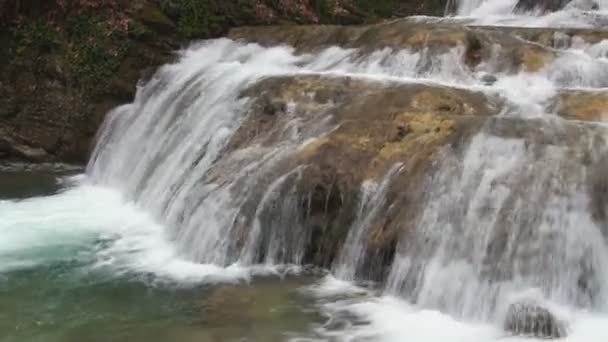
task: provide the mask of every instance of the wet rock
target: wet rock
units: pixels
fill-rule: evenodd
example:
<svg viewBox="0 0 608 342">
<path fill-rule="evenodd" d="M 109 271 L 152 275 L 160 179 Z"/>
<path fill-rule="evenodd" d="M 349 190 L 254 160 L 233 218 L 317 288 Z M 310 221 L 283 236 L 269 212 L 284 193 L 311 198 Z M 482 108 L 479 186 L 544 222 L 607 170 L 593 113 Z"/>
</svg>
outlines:
<svg viewBox="0 0 608 342">
<path fill-rule="evenodd" d="M 530 72 L 535 72 L 540 70 L 552 62 L 556 58 L 556 54 L 542 47 L 536 46 L 527 46 L 517 51 L 518 55 L 516 65 L 520 65 L 526 70 Z"/>
<path fill-rule="evenodd" d="M 299 142 L 280 158 L 276 158 L 263 176 L 249 174 L 242 186 L 233 187 L 240 192 L 253 177 L 261 177 L 260 184 L 275 180 L 283 175 L 292 173 L 276 191 L 279 195 L 277 201 L 268 201 L 264 208 L 259 208 L 260 198 L 265 195 L 255 192 L 265 189 L 265 185 L 258 186 L 242 196 L 249 198 L 241 211 L 243 217 L 250 217 L 258 213 L 267 234 L 278 234 L 280 228 L 275 224 L 287 217 L 291 226 L 291 235 L 300 234 L 301 240 L 283 243 L 286 249 L 295 249 L 301 241 L 307 241 L 303 262 L 330 267 L 340 249 L 357 214 L 358 199 L 362 183 L 370 179 L 379 180 L 397 163 L 408 164 L 406 170 L 395 179 L 395 193 L 389 194 L 397 203 L 398 212 L 388 215 L 379 215 L 369 231 L 369 247 L 366 251 L 367 279 L 382 280 L 395 252 L 402 215 L 412 215 L 416 207 L 406 205 L 418 192 L 413 189 L 421 184 L 426 171 L 439 156 L 438 151 L 454 144 L 477 130 L 484 121 L 500 110 L 500 102 L 482 93 L 455 88 L 417 84 L 389 83 L 346 77 L 301 76 L 269 77 L 247 90 L 242 95 L 251 98 L 256 98 L 246 119 L 232 138 L 224 155 L 211 172 L 214 182 L 224 182 L 224 178 L 233 176 L 242 164 L 233 164 L 231 156 L 252 156 L 252 146 L 271 148 L 293 140 L 294 122 L 297 122 L 297 138 Z M 271 109 L 286 103 L 293 104 L 286 113 L 279 115 L 268 115 L 277 112 Z M 244 235 L 249 227 L 243 224 Z"/>
<path fill-rule="evenodd" d="M 567 333 L 566 328 L 566 324 L 562 321 L 553 313 L 539 304 L 533 301 L 522 301 L 510 305 L 507 314 L 504 326 L 505 331 L 509 332 L 515 335 L 539 338 L 552 339 L 557 339 L 566 337 Z"/>
<path fill-rule="evenodd" d="M 2 133 L 0 130 L 0 155 L 4 155 L 4 159 L 19 159 L 28 161 L 33 162 L 42 162 L 47 161 L 51 159 L 48 153 L 43 149 L 39 147 L 35 147 L 20 143 L 16 141 L 7 135 Z"/>
<path fill-rule="evenodd" d="M 589 189 L 591 201 L 590 204 L 590 210 L 594 219 L 601 228 L 605 238 L 608 238 L 608 178 L 604 175 L 608 174 L 608 154 L 605 154 L 592 164 L 592 171 L 589 180 Z"/>
<path fill-rule="evenodd" d="M 244 27 L 231 30 L 228 36 L 233 39 L 257 43 L 267 46 L 286 44 L 293 46 L 300 53 L 315 52 L 333 46 L 359 49 L 362 54 L 386 48 L 398 50 L 404 49 L 412 52 L 425 51 L 431 55 L 441 55 L 456 49 L 464 49 L 462 62 L 473 69 L 494 54 L 496 45 L 500 45 L 502 55 L 506 56 L 500 67 L 504 71 L 517 71 L 523 68 L 529 71 L 537 71 L 555 59 L 557 52 L 547 47 L 520 39 L 514 33 L 520 33 L 508 28 L 502 29 L 482 27 L 474 27 L 453 23 L 431 23 L 411 21 L 407 18 L 379 24 L 353 27 L 337 26 L 288 26 L 266 27 Z M 539 33 L 534 29 L 519 29 L 525 34 L 536 37 Z M 430 64 L 422 60 L 421 65 Z"/>
<path fill-rule="evenodd" d="M 597 10 L 599 9 L 599 5 L 597 1 L 591 0 L 571 0 L 566 7 L 584 11 L 588 11 Z"/>
<path fill-rule="evenodd" d="M 481 77 L 481 81 L 484 85 L 491 86 L 495 83 L 496 83 L 498 79 L 497 78 L 496 76 L 490 74 L 486 74 Z"/>
<path fill-rule="evenodd" d="M 151 2 L 147 1 L 142 1 L 135 4 L 135 13 L 134 17 L 142 23 L 159 31 L 160 32 L 169 33 L 173 30 L 175 30 L 175 23 L 155 4 Z M 163 6 L 166 8 L 169 8 L 176 5 L 171 4 L 171 2 L 167 0 L 167 5 Z"/>
<path fill-rule="evenodd" d="M 538 10 L 542 12 L 547 12 L 556 11 L 561 9 L 565 7 L 571 0 L 519 0 L 516 5 L 515 10 L 521 12 L 526 12 L 534 10 Z"/>
<path fill-rule="evenodd" d="M 603 91 L 562 91 L 549 102 L 553 103 L 549 107 L 549 111 L 557 114 L 567 119 L 573 120 L 590 121 L 608 121 L 608 93 Z"/>
</svg>

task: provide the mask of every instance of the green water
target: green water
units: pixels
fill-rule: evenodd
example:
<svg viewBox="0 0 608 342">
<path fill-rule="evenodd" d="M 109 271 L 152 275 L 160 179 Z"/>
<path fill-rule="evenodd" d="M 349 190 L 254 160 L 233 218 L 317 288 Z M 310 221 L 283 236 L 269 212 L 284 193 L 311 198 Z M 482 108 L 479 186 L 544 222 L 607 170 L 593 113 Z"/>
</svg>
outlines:
<svg viewBox="0 0 608 342">
<path fill-rule="evenodd" d="M 310 336 L 313 327 L 324 322 L 311 297 L 301 290 L 319 279 L 311 276 L 263 277 L 254 278 L 251 283 L 186 285 L 176 283 L 158 282 L 152 275 L 112 274 L 92 267 L 90 261 L 96 249 L 91 247 L 88 255 L 79 255 L 71 261 L 48 258 L 48 262 L 29 267 L 25 266 L 9 271 L 0 272 L 0 342 L 88 342 L 199 341 L 284 341 L 297 337 Z M 1 172 L 0 177 L 0 198 L 23 199 L 33 196 L 46 196 L 61 190 L 56 180 L 58 174 L 41 172 Z M 48 251 L 49 255 L 59 251 Z"/>
<path fill-rule="evenodd" d="M 299 289 L 309 283 L 305 277 L 281 279 L 272 277 L 256 279 L 250 284 L 202 286 L 183 288 L 176 286 L 154 286 L 141 281 L 124 279 L 105 279 L 92 275 L 78 274 L 79 270 L 58 266 L 10 273 L 0 280 L 0 329 L 3 335 L 0 341 L 42 341 L 46 342 L 99 341 L 283 341 L 295 336 L 306 335 L 312 323 L 322 320 Z"/>
</svg>

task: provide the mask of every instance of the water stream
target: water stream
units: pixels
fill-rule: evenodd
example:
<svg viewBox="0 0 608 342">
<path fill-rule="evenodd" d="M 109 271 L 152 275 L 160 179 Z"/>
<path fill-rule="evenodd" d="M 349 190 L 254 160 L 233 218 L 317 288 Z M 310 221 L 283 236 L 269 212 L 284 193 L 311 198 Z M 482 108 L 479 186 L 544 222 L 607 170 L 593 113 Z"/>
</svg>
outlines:
<svg viewBox="0 0 608 342">
<path fill-rule="evenodd" d="M 553 99 L 563 91 L 603 92 L 608 86 L 607 43 L 570 42 L 553 48 L 557 57 L 535 72 L 505 67 L 500 50 L 473 68 L 464 64 L 465 47 L 453 47 L 436 54 L 387 48 L 375 51 L 329 47 L 313 53 L 301 53 L 288 46 L 267 47 L 224 39 L 200 42 L 180 52 L 177 62 L 162 67 L 150 80 L 140 86 L 134 101 L 109 112 L 85 172 L 0 169 L 0 341 L 466 341 L 527 340 L 507 335 L 502 326 L 507 306 L 520 298 L 535 299 L 568 323 L 567 341 L 596 342 L 608 336 L 608 247 L 605 228 L 597 214 L 607 211 L 594 197 L 607 173 L 608 127 L 604 122 L 567 121 L 556 114 Z M 388 172 L 364 181 L 356 195 L 355 218 L 329 270 L 306 266 L 308 246 L 316 240 L 308 228 L 313 222 L 314 195 L 301 191 L 301 182 L 312 165 L 291 165 L 295 154 L 336 129 L 329 118 L 331 110 L 346 105 L 336 98 L 315 109 L 314 120 L 301 119 L 302 103 L 288 103 L 271 143 L 256 143 L 234 150 L 230 143 L 262 94 L 251 93 L 252 87 L 270 78 L 312 75 L 330 79 L 344 77 L 389 84 L 422 84 L 476 91 L 503 103 L 498 116 L 488 120 L 459 153 L 445 153 L 424 182 L 420 210 L 399 238 L 384 281 L 369 282 L 366 255 L 368 238 L 377 220 L 396 208 L 388 195 L 407 163 L 395 163 Z M 597 11 L 574 6 L 550 13 L 515 11 L 515 0 L 459 0 L 453 22 L 502 26 L 565 27 L 596 27 L 603 21 L 608 4 L 600 2 Z M 490 85 L 483 77 L 490 74 L 496 79 Z M 324 201 L 327 213 L 332 193 Z"/>
</svg>

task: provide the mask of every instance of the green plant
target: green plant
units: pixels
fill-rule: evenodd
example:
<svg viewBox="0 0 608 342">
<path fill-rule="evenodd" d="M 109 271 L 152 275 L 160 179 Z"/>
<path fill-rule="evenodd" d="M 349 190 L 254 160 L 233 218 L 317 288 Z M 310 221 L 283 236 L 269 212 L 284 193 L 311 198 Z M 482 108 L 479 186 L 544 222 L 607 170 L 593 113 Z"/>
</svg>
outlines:
<svg viewBox="0 0 608 342">
<path fill-rule="evenodd" d="M 72 18 L 68 21 L 66 30 L 68 43 L 67 59 L 73 83 L 92 95 L 96 92 L 102 91 L 117 70 L 127 54 L 130 45 L 126 33 L 114 30 L 101 18 L 81 15 Z"/>
<path fill-rule="evenodd" d="M 60 40 L 59 35 L 56 29 L 47 23 L 41 20 L 36 20 L 19 27 L 15 30 L 14 34 L 16 39 L 17 53 L 21 53 L 26 49 L 34 49 L 36 53 L 42 53 L 49 52 L 58 45 Z"/>
<path fill-rule="evenodd" d="M 216 13 L 210 0 L 180 0 L 180 17 L 178 21 L 178 29 L 181 34 L 186 37 L 191 38 L 204 36 L 208 36 L 214 32 L 221 30 L 222 24 L 226 21 L 225 17 Z"/>
<path fill-rule="evenodd" d="M 333 9 L 334 5 L 335 5 L 333 0 L 312 0 L 312 4 L 314 9 L 316 13 L 318 13 L 322 21 L 330 19 L 333 17 Z"/>
</svg>

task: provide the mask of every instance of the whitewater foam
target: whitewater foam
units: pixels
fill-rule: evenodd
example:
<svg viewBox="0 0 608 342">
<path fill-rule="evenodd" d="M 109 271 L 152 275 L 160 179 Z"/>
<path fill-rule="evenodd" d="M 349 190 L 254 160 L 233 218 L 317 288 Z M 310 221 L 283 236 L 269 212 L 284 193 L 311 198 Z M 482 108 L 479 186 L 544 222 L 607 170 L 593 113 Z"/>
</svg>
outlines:
<svg viewBox="0 0 608 342">
<path fill-rule="evenodd" d="M 294 151 L 300 150 L 333 128 L 320 119 L 311 136 L 301 134 L 296 118 L 281 133 L 285 139 L 277 146 L 251 146 L 230 156 L 223 181 L 206 178 L 243 120 L 254 99 L 242 96 L 242 92 L 261 80 L 275 76 L 311 75 L 364 78 L 384 82 L 414 82 L 463 88 L 501 97 L 508 102 L 501 116 L 530 119 L 530 125 L 538 124 L 555 132 L 552 139 L 564 135 L 558 118 L 546 114 L 551 101 L 563 89 L 605 89 L 608 85 L 608 48 L 605 41 L 592 45 L 577 41 L 556 42 L 554 59 L 535 72 L 501 69 L 498 46 L 494 56 L 472 70 L 462 62 L 466 50 L 457 46 L 434 56 L 426 49 L 415 51 L 386 48 L 370 52 L 332 47 L 313 54 L 298 54 L 291 46 L 267 47 L 220 39 L 197 44 L 180 52 L 180 61 L 163 67 L 152 79 L 139 87 L 134 103 L 116 108 L 107 118 L 85 175 L 62 182 L 71 188 L 50 197 L 0 202 L 0 274 L 56 263 L 76 263 L 84 270 L 113 276 L 182 284 L 247 281 L 255 274 L 282 274 L 301 270 L 278 265 L 302 262 L 306 237 L 295 213 L 299 207 L 296 184 L 306 165 L 279 176 L 265 171 Z M 308 290 L 328 317 L 348 322 L 352 314 L 361 319 L 342 328 L 323 326 L 316 330 L 320 335 L 338 340 L 491 342 L 507 337 L 500 326 L 500 311 L 517 295 L 537 286 L 543 304 L 567 312 L 570 333 L 566 341 L 583 342 L 599 341 L 605 337 L 608 274 L 605 270 L 608 250 L 588 211 L 588 198 L 582 193 L 588 170 L 571 161 L 588 150 L 558 143 L 531 143 L 520 137 L 500 137 L 482 132 L 474 137 L 460 161 L 448 160 L 429 189 L 432 199 L 422 213 L 419 238 L 400 244 L 385 289 L 364 289 L 353 285 L 360 267 L 372 218 L 380 214 L 390 182 L 390 173 L 381 183 L 369 180 L 363 184 L 359 214 L 333 272 L 342 280 L 331 276 Z M 601 10 L 593 15 L 574 7 L 548 14 L 513 14 L 514 0 L 461 1 L 457 18 L 469 20 L 472 24 L 595 27 L 605 14 Z M 518 277 L 491 283 L 481 279 L 492 234 L 501 234 L 497 222 L 510 210 L 515 232 L 532 220 L 538 223 L 537 241 L 514 249 L 515 233 L 505 239 L 510 252 L 496 258 Z M 252 222 L 243 222 L 239 210 L 263 177 L 273 177 L 263 188 Z M 592 298 L 580 298 L 577 287 L 580 266 L 595 270 L 598 284 Z M 603 139 L 580 133 L 581 144 L 599 154 L 604 150 L 588 147 Z M 526 254 L 541 249 L 548 256 L 534 264 L 526 264 Z M 237 241 L 234 237 L 239 225 L 252 225 Z M 285 115 L 290 118 L 298 104 L 287 104 Z M 484 74 L 497 78 L 490 86 L 482 81 Z M 568 178 L 557 171 L 567 168 L 575 175 Z"/>
<path fill-rule="evenodd" d="M 237 265 L 223 267 L 211 264 L 200 264 L 189 261 L 178 253 L 173 242 L 167 237 L 165 228 L 153 220 L 151 216 L 141 210 L 132 202 L 127 201 L 119 192 L 112 189 L 86 184 L 86 179 L 81 176 L 70 180 L 80 184 L 57 195 L 17 201 L 0 201 L 0 273 L 58 264 L 76 264 L 85 272 L 97 272 L 112 277 L 137 278 L 155 282 L 199 283 L 246 281 L 256 274 L 281 274 L 286 271 L 275 267 L 244 267 Z M 298 272 L 294 267 L 287 272 Z"/>
</svg>

